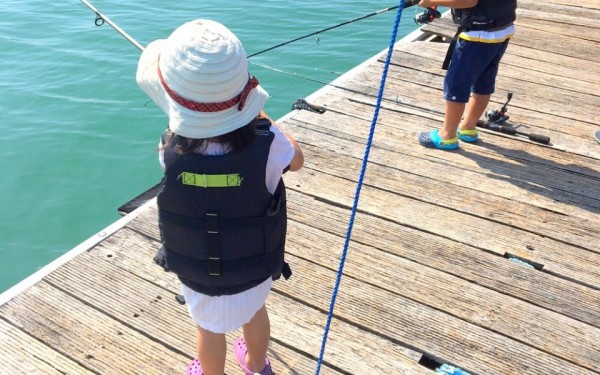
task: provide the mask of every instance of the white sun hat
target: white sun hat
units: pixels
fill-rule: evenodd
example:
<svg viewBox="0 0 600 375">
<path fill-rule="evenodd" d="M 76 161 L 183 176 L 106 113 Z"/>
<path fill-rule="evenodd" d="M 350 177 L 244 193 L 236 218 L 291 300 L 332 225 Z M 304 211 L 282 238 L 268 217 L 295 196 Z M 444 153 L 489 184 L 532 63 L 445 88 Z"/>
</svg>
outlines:
<svg viewBox="0 0 600 375">
<path fill-rule="evenodd" d="M 200 19 L 181 24 L 167 39 L 161 39 L 151 42 L 144 50 L 139 60 L 136 81 L 141 88 L 168 116 L 170 130 L 183 137 L 198 139 L 213 137 L 224 134 L 245 126 L 255 118 L 263 108 L 269 95 L 248 72 L 248 61 L 242 45 L 238 38 L 225 26 L 212 20 Z"/>
</svg>

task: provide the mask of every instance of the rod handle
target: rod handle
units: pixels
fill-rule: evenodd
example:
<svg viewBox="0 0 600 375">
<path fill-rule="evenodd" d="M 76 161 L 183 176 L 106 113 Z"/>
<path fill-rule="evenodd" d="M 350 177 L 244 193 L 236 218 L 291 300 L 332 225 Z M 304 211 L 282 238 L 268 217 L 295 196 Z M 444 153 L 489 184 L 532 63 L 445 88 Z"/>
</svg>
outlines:
<svg viewBox="0 0 600 375">
<path fill-rule="evenodd" d="M 548 145 L 550 142 L 550 137 L 544 135 L 534 134 L 529 134 L 528 137 L 531 141 Z"/>
<path fill-rule="evenodd" d="M 516 135 L 517 133 L 516 129 L 510 127 L 492 123 L 482 120 L 478 120 L 477 125 L 479 127 L 480 127 L 494 131 L 500 132 L 506 134 L 512 135 Z"/>
<path fill-rule="evenodd" d="M 515 128 L 509 126 L 505 126 L 488 122 L 483 120 L 478 120 L 477 127 L 481 127 L 487 129 L 511 135 L 520 135 L 527 136 L 529 140 L 539 143 L 548 145 L 550 142 L 550 137 L 544 135 L 529 133 L 518 132 Z"/>
</svg>

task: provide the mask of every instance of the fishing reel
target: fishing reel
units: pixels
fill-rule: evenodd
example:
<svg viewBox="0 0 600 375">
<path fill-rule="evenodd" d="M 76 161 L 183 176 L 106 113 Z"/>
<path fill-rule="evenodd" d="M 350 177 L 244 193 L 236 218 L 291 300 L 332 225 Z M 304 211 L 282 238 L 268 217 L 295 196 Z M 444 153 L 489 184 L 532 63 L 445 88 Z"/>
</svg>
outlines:
<svg viewBox="0 0 600 375">
<path fill-rule="evenodd" d="M 507 121 L 510 116 L 506 114 L 507 110 L 507 106 L 512 98 L 513 94 L 512 92 L 508 92 L 507 96 L 507 100 L 501 108 L 500 110 L 488 110 L 485 112 L 485 116 L 488 122 L 492 123 L 501 124 Z"/>
<path fill-rule="evenodd" d="M 441 17 L 441 13 L 437 10 L 437 6 L 434 6 L 429 8 L 418 14 L 415 15 L 414 20 L 416 24 L 421 25 L 427 24 L 431 22 L 436 19 Z"/>
</svg>

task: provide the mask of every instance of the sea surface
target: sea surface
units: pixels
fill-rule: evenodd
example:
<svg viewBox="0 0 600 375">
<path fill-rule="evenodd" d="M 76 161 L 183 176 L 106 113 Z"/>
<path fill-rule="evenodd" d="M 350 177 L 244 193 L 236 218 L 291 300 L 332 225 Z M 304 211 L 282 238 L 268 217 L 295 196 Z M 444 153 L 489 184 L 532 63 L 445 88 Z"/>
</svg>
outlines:
<svg viewBox="0 0 600 375">
<path fill-rule="evenodd" d="M 0 245 L 0 293 L 9 288 L 120 218 L 117 208 L 156 184 L 161 177 L 156 148 L 159 137 L 166 126 L 166 117 L 136 85 L 135 76 L 139 50 L 107 24 L 95 27 L 93 12 L 78 0 L 1 0 L 0 9 Z M 240 38 L 248 55 L 319 30 L 399 4 L 393 1 L 255 1 L 184 1 L 98 0 L 89 2 L 142 45 L 166 37 L 180 24 L 196 18 L 210 18 L 225 24 Z M 396 10 L 392 10 L 250 57 L 250 70 L 272 96 L 265 109 L 273 119 L 280 118 L 290 111 L 294 100 L 306 96 L 389 46 Z M 418 28 L 412 19 L 422 8 L 415 7 L 404 10 L 397 39 Z"/>
</svg>

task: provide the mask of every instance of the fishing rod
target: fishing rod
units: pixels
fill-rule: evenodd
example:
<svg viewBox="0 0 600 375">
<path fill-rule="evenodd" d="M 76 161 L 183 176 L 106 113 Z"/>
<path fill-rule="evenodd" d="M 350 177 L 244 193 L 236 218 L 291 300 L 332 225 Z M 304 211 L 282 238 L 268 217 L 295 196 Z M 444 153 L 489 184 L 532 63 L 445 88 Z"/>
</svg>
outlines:
<svg viewBox="0 0 600 375">
<path fill-rule="evenodd" d="M 94 22 L 96 26 L 101 26 L 105 23 L 107 23 L 115 30 L 141 51 L 144 51 L 144 47 L 133 38 L 94 6 L 88 0 L 79 0 L 96 14 L 96 18 Z M 374 12 L 370 14 L 347 21 L 330 27 L 292 40 L 255 53 L 247 57 L 255 56 L 259 54 L 282 46 L 308 37 L 353 22 L 392 10 L 397 8 L 400 6 L 393 6 Z M 298 109 L 307 109 L 313 106 L 305 101 L 303 102 L 297 102 L 294 106 Z M 404 3 L 404 9 L 415 5 L 421 0 L 410 0 Z M 492 130 L 497 130 L 495 128 L 486 127 Z M 332 83 L 320 82 L 329 85 Z M 342 86 L 338 88 L 344 89 Z"/>
<path fill-rule="evenodd" d="M 514 136 L 517 135 L 521 135 L 526 137 L 530 140 L 539 143 L 548 145 L 550 142 L 550 137 L 543 135 L 518 131 L 516 128 L 510 125 L 503 125 L 496 123 L 488 121 L 482 120 L 477 120 L 477 126 L 482 128 L 498 132 Z"/>
<path fill-rule="evenodd" d="M 294 39 L 265 49 L 247 56 L 249 58 L 263 53 L 283 46 L 324 32 L 330 30 L 367 18 L 377 15 L 399 8 L 399 5 L 382 9 L 363 16 L 346 21 L 341 23 Z M 79 0 L 96 14 L 95 25 L 97 26 L 101 26 L 106 22 L 115 30 L 141 51 L 143 51 L 144 47 L 102 13 L 87 0 Z M 404 3 L 403 9 L 417 5 L 421 0 L 409 0 Z"/>
<path fill-rule="evenodd" d="M 379 10 L 366 15 L 343 22 L 320 30 L 279 44 L 271 47 L 252 54 L 248 56 L 248 58 L 252 57 L 297 41 L 340 27 L 348 24 L 380 14 L 399 8 L 399 5 Z M 403 9 L 417 5 L 421 0 L 409 0 L 404 2 Z"/>
<path fill-rule="evenodd" d="M 514 136 L 520 135 L 525 137 L 534 142 L 549 145 L 551 140 L 548 136 L 544 135 L 519 131 L 517 128 L 507 122 L 500 123 L 487 120 L 478 120 L 476 124 L 477 127 Z M 292 106 L 292 109 L 306 110 L 320 114 L 326 113 L 325 112 L 330 109 L 308 102 L 304 99 L 297 99 Z M 412 107 L 417 110 L 421 110 L 438 115 L 443 115 L 443 113 L 416 105 L 404 103 L 387 98 L 383 98 L 383 100 L 394 103 Z M 349 98 L 348 100 L 361 103 L 365 103 L 355 99 Z M 598 141 L 600 142 L 600 131 L 598 131 L 596 135 Z M 403 113 L 414 114 L 416 113 L 401 111 Z M 335 86 L 338 88 L 344 89 L 343 87 Z"/>
<path fill-rule="evenodd" d="M 96 18 L 94 22 L 96 26 L 102 26 L 106 22 L 115 30 L 141 51 L 145 48 L 140 44 L 128 34 L 117 25 L 113 22 L 90 3 L 86 0 L 79 0 L 96 14 Z"/>
<path fill-rule="evenodd" d="M 520 135 L 528 137 L 529 140 L 539 143 L 546 144 L 546 145 L 550 143 L 550 137 L 543 135 L 532 133 L 521 132 L 507 122 L 510 116 L 507 113 L 507 106 L 514 94 L 510 91 L 507 94 L 507 100 L 499 110 L 488 110 L 484 113 L 487 120 L 478 120 L 477 127 L 479 127 L 506 134 L 513 135 Z"/>
<path fill-rule="evenodd" d="M 526 136 L 532 141 L 544 144 L 549 144 L 550 138 L 546 136 L 537 134 L 530 134 L 518 131 L 514 128 L 509 126 L 503 125 L 493 121 L 484 121 L 480 120 L 476 126 L 511 135 L 521 135 Z M 86 0 L 79 0 L 96 14 L 95 25 L 100 27 L 106 22 L 115 30 L 141 51 L 143 51 L 144 47 L 90 3 Z M 395 6 L 380 10 L 364 16 L 312 33 L 272 47 L 248 56 L 249 57 L 255 56 L 259 54 L 316 34 L 353 22 L 398 8 L 400 6 Z M 304 101 L 297 101 L 294 105 L 294 109 L 316 109 L 321 113 L 325 112 L 322 107 L 315 106 Z M 512 93 L 509 93 L 509 98 L 500 111 L 494 111 L 495 114 L 505 115 L 506 107 L 512 96 Z M 410 0 L 404 3 L 404 9 L 415 5 L 421 0 Z M 343 89 L 349 90 L 349 89 L 331 84 L 331 83 L 322 82 L 322 83 Z M 487 113 L 485 114 L 491 119 L 491 115 Z"/>
</svg>

